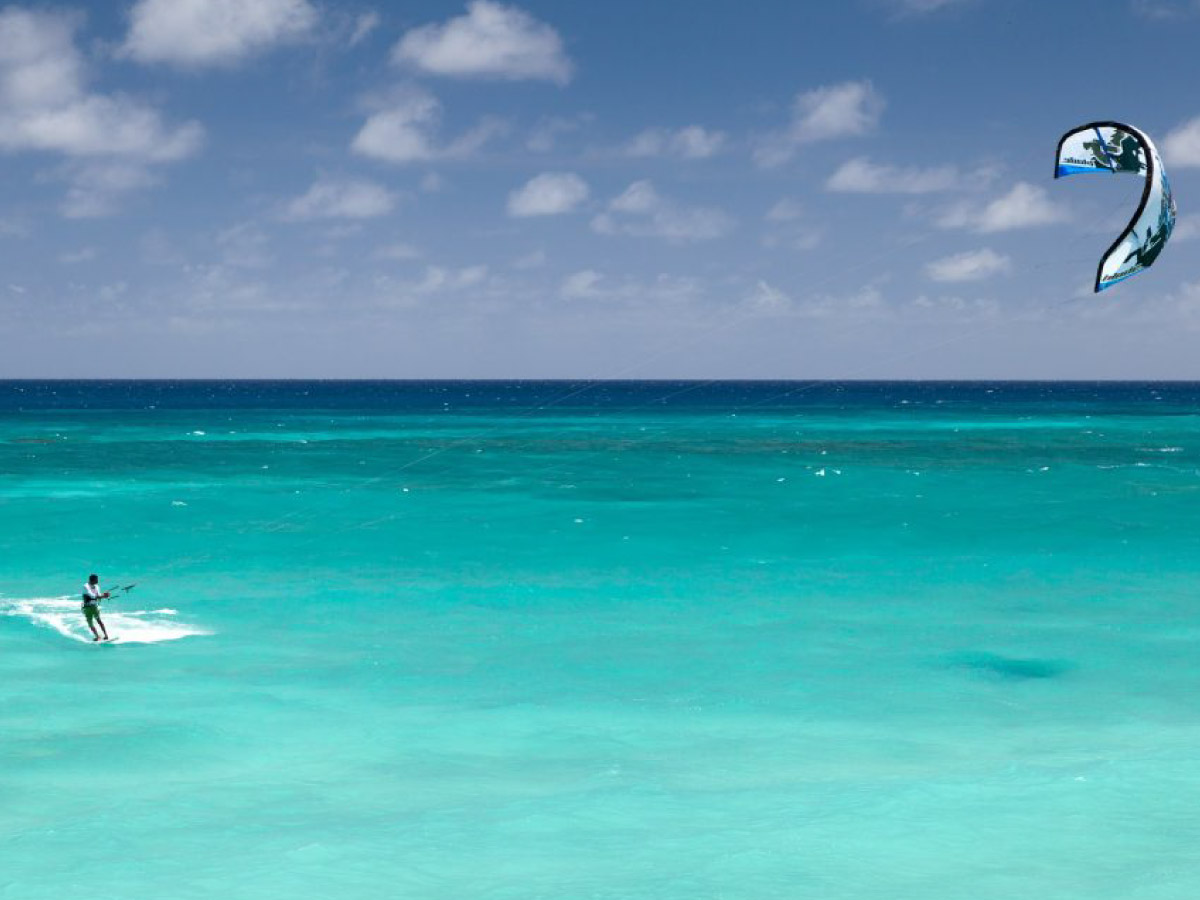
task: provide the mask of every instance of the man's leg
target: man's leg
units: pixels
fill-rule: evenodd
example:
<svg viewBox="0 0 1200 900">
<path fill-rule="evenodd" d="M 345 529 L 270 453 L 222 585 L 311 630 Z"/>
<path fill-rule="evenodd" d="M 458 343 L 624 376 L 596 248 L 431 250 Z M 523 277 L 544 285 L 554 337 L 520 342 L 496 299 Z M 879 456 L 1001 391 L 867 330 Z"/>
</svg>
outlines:
<svg viewBox="0 0 1200 900">
<path fill-rule="evenodd" d="M 97 613 L 96 620 L 100 627 L 103 632 L 104 639 L 108 641 L 109 637 L 106 628 L 103 622 L 101 617 Z"/>
</svg>

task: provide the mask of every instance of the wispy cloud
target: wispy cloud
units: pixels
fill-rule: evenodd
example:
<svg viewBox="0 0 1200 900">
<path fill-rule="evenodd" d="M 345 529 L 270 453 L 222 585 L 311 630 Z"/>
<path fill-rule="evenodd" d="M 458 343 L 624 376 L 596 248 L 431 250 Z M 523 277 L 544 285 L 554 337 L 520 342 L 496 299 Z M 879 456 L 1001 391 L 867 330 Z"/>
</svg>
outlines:
<svg viewBox="0 0 1200 900">
<path fill-rule="evenodd" d="M 625 154 L 632 157 L 669 157 L 687 160 L 704 159 L 714 156 L 722 150 L 728 138 L 725 133 L 693 125 L 676 130 L 657 128 L 646 129 L 633 138 L 624 149 Z"/>
<path fill-rule="evenodd" d="M 1167 162 L 1172 166 L 1185 167 L 1200 167 L 1200 117 L 1196 117 L 1167 133 L 1163 141 L 1163 152 Z"/>
<path fill-rule="evenodd" d="M 28 226 L 19 220 L 6 217 L 0 217 L 0 238 L 17 238 L 28 237 L 29 233 Z"/>
<path fill-rule="evenodd" d="M 64 217 L 74 219 L 100 218 L 113 215 L 118 211 L 123 200 L 129 193 L 159 184 L 161 179 L 147 167 L 136 162 L 132 163 L 121 161 L 90 161 L 70 164 L 63 170 L 70 186 L 59 208 Z"/>
<path fill-rule="evenodd" d="M 842 164 L 826 182 L 827 189 L 834 192 L 919 194 L 944 192 L 957 189 L 963 186 L 965 179 L 961 172 L 953 166 L 944 166 L 928 168 L 904 167 L 873 163 L 865 157 L 858 157 Z"/>
<path fill-rule="evenodd" d="M 374 11 L 369 11 L 360 14 L 355 18 L 353 27 L 347 40 L 349 46 L 356 46 L 364 40 L 379 26 L 381 19 L 378 13 Z"/>
<path fill-rule="evenodd" d="M 301 38 L 312 30 L 318 19 L 316 9 L 306 0 L 139 0 L 130 11 L 130 28 L 122 49 L 123 54 L 141 63 L 164 63 L 182 67 L 231 66 L 274 46 Z"/>
<path fill-rule="evenodd" d="M 74 41 L 79 17 L 10 7 L 0 12 L 0 150 L 55 153 L 67 159 L 57 175 L 71 185 L 61 207 L 66 217 L 83 218 L 110 215 L 118 209 L 120 199 L 132 191 L 160 183 L 153 166 L 178 161 L 196 152 L 203 141 L 203 130 L 197 122 L 169 126 L 155 108 L 126 94 L 99 94 L 88 89 L 88 68 Z"/>
<path fill-rule="evenodd" d="M 1011 260 L 1006 256 L 997 253 L 989 248 L 984 248 L 945 257 L 927 264 L 926 271 L 930 279 L 941 282 L 962 282 L 982 280 L 1009 271 L 1011 267 Z"/>
<path fill-rule="evenodd" d="M 784 312 L 790 310 L 793 304 L 791 297 L 782 290 L 772 285 L 765 280 L 759 280 L 751 291 L 744 299 L 744 305 L 755 312 L 768 314 Z"/>
<path fill-rule="evenodd" d="M 404 242 L 396 242 L 377 249 L 373 255 L 375 259 L 394 261 L 408 261 L 420 258 L 423 254 L 420 249 L 411 244 Z"/>
<path fill-rule="evenodd" d="M 965 5 L 973 0 L 888 0 L 888 4 L 899 14 L 907 16 L 920 16 L 935 13 L 948 8 Z"/>
<path fill-rule="evenodd" d="M 588 185 L 581 177 L 573 173 L 557 172 L 547 172 L 536 176 L 509 195 L 507 207 L 509 216 L 518 217 L 551 216 L 570 212 L 586 200 L 589 195 Z"/>
<path fill-rule="evenodd" d="M 51 151 L 74 157 L 109 157 L 153 163 L 178 160 L 197 151 L 204 133 L 197 122 L 168 127 L 156 109 L 128 96 L 99 94 L 86 89 L 86 65 L 73 40 L 79 20 L 76 16 L 9 8 L 0 12 L 0 149 Z"/>
<path fill-rule="evenodd" d="M 1172 232 L 1171 239 L 1176 242 L 1183 241 L 1192 240 L 1200 238 L 1200 214 L 1191 214 L 1178 217 L 1175 227 Z"/>
<path fill-rule="evenodd" d="M 476 0 L 468 4 L 468 12 L 445 23 L 421 26 L 406 33 L 392 51 L 393 62 L 435 75 L 520 80 L 546 80 L 565 85 L 570 80 L 573 67 L 564 50 L 562 40 L 555 29 L 517 8 L 488 0 Z"/>
<path fill-rule="evenodd" d="M 315 182 L 306 193 L 287 203 L 283 218 L 292 221 L 339 218 L 348 219 L 374 218 L 389 214 L 397 204 L 395 195 L 381 185 L 365 179 L 345 178 L 340 179 L 324 178 Z"/>
<path fill-rule="evenodd" d="M 591 122 L 594 117 L 585 113 L 572 116 L 553 116 L 543 117 L 531 130 L 526 140 L 526 149 L 536 153 L 548 153 L 554 149 L 560 136 L 579 131 Z"/>
<path fill-rule="evenodd" d="M 488 267 L 484 265 L 475 265 L 456 269 L 436 266 L 427 267 L 421 280 L 411 287 L 415 293 L 426 294 L 456 291 L 479 286 L 488 278 Z"/>
<path fill-rule="evenodd" d="M 735 221 L 725 213 L 715 208 L 681 205 L 659 195 L 650 180 L 633 182 L 624 192 L 609 203 L 607 210 L 593 219 L 592 226 L 597 233 L 609 235 L 622 234 L 637 237 L 653 237 L 677 243 L 716 239 L 732 230 Z"/>
<path fill-rule="evenodd" d="M 1163 20 L 1173 20 L 1200 13 L 1200 0 L 1132 0 L 1131 7 L 1135 13 L 1148 19 Z"/>
<path fill-rule="evenodd" d="M 442 114 L 441 104 L 433 95 L 413 85 L 405 85 L 385 97 L 369 99 L 366 104 L 372 111 L 352 142 L 352 149 L 362 155 L 397 164 L 464 158 L 474 154 L 492 139 L 508 130 L 507 124 L 497 118 L 484 118 L 474 127 L 447 143 L 442 143 L 438 136 Z"/>
<path fill-rule="evenodd" d="M 655 308 L 670 306 L 684 307 L 704 295 L 705 285 L 696 278 L 661 273 L 649 280 L 630 276 L 616 277 L 588 268 L 575 272 L 565 277 L 559 286 L 559 295 L 568 300 L 590 300 L 635 307 L 648 304 Z"/>
<path fill-rule="evenodd" d="M 271 238 L 256 222 L 241 222 L 219 232 L 215 238 L 215 242 L 220 251 L 223 266 L 235 269 L 261 269 L 269 267 L 275 261 L 271 249 Z"/>
<path fill-rule="evenodd" d="M 764 215 L 764 219 L 768 224 L 768 230 L 762 239 L 763 245 L 769 249 L 784 249 L 806 251 L 814 250 L 822 241 L 823 233 L 821 229 L 807 219 L 806 211 L 801 204 L 790 198 L 784 198 L 773 205 Z"/>
<path fill-rule="evenodd" d="M 761 138 L 754 153 L 755 162 L 764 167 L 773 167 L 790 161 L 803 146 L 820 141 L 861 136 L 871 133 L 877 126 L 885 106 L 885 100 L 868 80 L 846 82 L 822 87 L 797 95 L 793 104 L 791 120 L 787 127 Z"/>
<path fill-rule="evenodd" d="M 773 205 L 767 212 L 764 217 L 768 222 L 787 222 L 794 221 L 802 217 L 804 210 L 803 206 L 795 200 L 788 198 L 784 198 Z"/>
<path fill-rule="evenodd" d="M 959 204 L 946 211 L 937 222 L 941 228 L 960 228 L 982 233 L 998 232 L 1047 225 L 1064 221 L 1069 217 L 1064 209 L 1052 202 L 1044 189 L 1025 182 L 1018 182 L 1006 194 L 981 205 Z"/>
<path fill-rule="evenodd" d="M 92 261 L 97 258 L 97 252 L 94 247 L 86 246 L 73 251 L 64 251 L 58 255 L 58 261 L 65 265 L 76 265 Z"/>
<path fill-rule="evenodd" d="M 514 269 L 523 270 L 531 270 L 538 269 L 546 265 L 548 260 L 545 250 L 541 249 L 537 249 L 514 260 L 511 264 Z"/>
<path fill-rule="evenodd" d="M 571 274 L 564 279 L 560 288 L 560 295 L 568 299 L 587 299 L 601 296 L 600 284 L 602 279 L 601 274 L 591 269 L 586 269 Z"/>
</svg>

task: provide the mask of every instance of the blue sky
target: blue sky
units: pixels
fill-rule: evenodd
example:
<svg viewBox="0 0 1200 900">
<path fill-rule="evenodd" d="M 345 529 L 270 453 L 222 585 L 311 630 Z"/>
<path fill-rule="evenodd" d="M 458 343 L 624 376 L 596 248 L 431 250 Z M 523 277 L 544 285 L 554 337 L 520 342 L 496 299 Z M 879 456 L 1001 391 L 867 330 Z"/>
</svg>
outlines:
<svg viewBox="0 0 1200 900">
<path fill-rule="evenodd" d="M 117 3 L 11 5 L 0 11 L 0 316 L 2 377 L 943 377 L 1200 378 L 1200 275 L 1193 264 L 1200 238 L 1200 101 L 1196 96 L 1200 2 L 1157 0 L 1049 3 L 1018 0 L 847 0 L 841 3 L 771 2 L 341 2 L 314 0 L 140 0 Z M 1135 208 L 1141 185 L 1133 178 L 1052 179 L 1055 141 L 1069 127 L 1097 118 L 1130 121 L 1158 140 L 1177 195 L 1181 224 L 1155 268 L 1097 298 L 1090 293 L 1096 262 Z"/>
</svg>

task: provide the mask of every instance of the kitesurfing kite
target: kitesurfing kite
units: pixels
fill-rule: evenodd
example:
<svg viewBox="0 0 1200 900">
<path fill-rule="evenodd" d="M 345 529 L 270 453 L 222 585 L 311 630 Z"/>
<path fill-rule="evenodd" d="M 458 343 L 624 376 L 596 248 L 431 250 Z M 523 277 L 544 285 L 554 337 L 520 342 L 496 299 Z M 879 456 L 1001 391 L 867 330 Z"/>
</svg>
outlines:
<svg viewBox="0 0 1200 900">
<path fill-rule="evenodd" d="M 1152 141 L 1137 128 L 1117 122 L 1103 121 L 1085 124 L 1069 131 L 1058 142 L 1055 177 L 1096 172 L 1132 174 L 1144 177 L 1145 183 L 1139 206 L 1126 227 L 1100 260 L 1095 281 L 1095 291 L 1099 292 L 1139 273 L 1153 264 L 1163 249 L 1174 227 L 1176 210 L 1170 186 L 1158 152 Z"/>
</svg>

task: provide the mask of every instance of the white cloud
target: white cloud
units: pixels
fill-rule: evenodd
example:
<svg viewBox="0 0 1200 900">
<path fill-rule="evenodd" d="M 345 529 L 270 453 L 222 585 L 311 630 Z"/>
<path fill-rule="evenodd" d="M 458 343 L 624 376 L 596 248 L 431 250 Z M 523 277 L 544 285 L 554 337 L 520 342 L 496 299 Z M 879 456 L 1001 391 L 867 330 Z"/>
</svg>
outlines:
<svg viewBox="0 0 1200 900">
<path fill-rule="evenodd" d="M 73 219 L 96 218 L 110 216 L 117 212 L 124 197 L 131 192 L 159 184 L 161 179 L 139 162 L 129 163 L 121 161 L 93 161 L 73 164 L 66 168 L 66 177 L 72 183 L 59 209 L 64 217 Z"/>
<path fill-rule="evenodd" d="M 979 250 L 966 252 L 946 257 L 927 264 L 926 271 L 929 278 L 942 282 L 961 282 L 981 280 L 1009 271 L 1012 261 L 1006 256 L 998 254 L 989 248 Z"/>
<path fill-rule="evenodd" d="M 436 266 L 427 267 L 421 282 L 413 286 L 412 291 L 421 294 L 427 294 L 458 290 L 479 286 L 486 280 L 488 273 L 487 266 L 478 265 L 455 269 L 448 269 Z"/>
<path fill-rule="evenodd" d="M 956 168 L 949 166 L 922 169 L 875 164 L 863 156 L 843 163 L 826 182 L 827 189 L 833 191 L 859 193 L 886 193 L 919 194 L 949 191 L 960 187 L 964 179 Z"/>
<path fill-rule="evenodd" d="M 763 247 L 774 250 L 779 249 L 802 251 L 806 252 L 814 250 L 822 243 L 824 236 L 823 231 L 815 227 L 810 226 L 790 229 L 776 233 L 767 233 L 762 240 Z"/>
<path fill-rule="evenodd" d="M 156 163 L 175 161 L 196 152 L 202 140 L 202 127 L 193 122 L 174 127 L 164 124 L 158 111 L 129 96 L 91 93 L 86 88 L 86 65 L 73 40 L 78 21 L 77 17 L 10 7 L 0 12 L 0 149 L 56 152 L 70 157 L 121 158 L 127 162 Z"/>
<path fill-rule="evenodd" d="M 392 163 L 401 164 L 467 157 L 476 152 L 489 141 L 507 130 L 507 125 L 497 118 L 485 118 L 474 128 L 464 133 L 448 144 L 439 143 L 437 135 L 441 119 L 441 104 L 434 96 L 410 84 L 400 89 L 387 98 L 369 103 L 374 109 L 352 142 L 352 149 L 359 154 Z"/>
<path fill-rule="evenodd" d="M 358 219 L 379 217 L 388 214 L 395 208 L 396 196 L 378 183 L 360 179 L 320 179 L 312 185 L 305 194 L 292 200 L 287 206 L 284 215 L 286 219 L 294 221 L 314 219 L 339 218 Z"/>
<path fill-rule="evenodd" d="M 763 280 L 759 280 L 753 290 L 745 299 L 745 305 L 756 312 L 767 313 L 785 312 L 792 307 L 792 300 L 786 293 Z"/>
<path fill-rule="evenodd" d="M 569 212 L 585 201 L 589 195 L 588 184 L 575 173 L 558 173 L 548 172 L 537 175 L 520 188 L 510 194 L 508 200 L 508 212 L 510 216 L 521 217 L 556 215 Z"/>
<path fill-rule="evenodd" d="M 411 88 L 396 98 L 391 105 L 372 114 L 367 120 L 354 139 L 352 149 L 361 154 L 395 163 L 402 163 L 435 159 L 438 153 L 433 144 L 432 133 L 440 120 L 440 104 L 434 96 Z"/>
<path fill-rule="evenodd" d="M 444 301 L 449 298 L 471 304 L 488 304 L 504 292 L 503 282 L 491 275 L 488 266 L 480 264 L 458 268 L 426 264 L 417 278 L 403 277 L 377 272 L 371 276 L 371 286 L 367 300 L 371 305 L 383 310 L 410 309 L 424 305 L 430 301 Z M 456 307 L 461 311 L 469 307 Z"/>
<path fill-rule="evenodd" d="M 801 204 L 791 198 L 784 198 L 773 205 L 764 216 L 768 228 L 762 239 L 762 245 L 769 249 L 780 249 L 810 251 L 820 245 L 823 235 L 821 229 L 806 221 L 805 211 Z"/>
<path fill-rule="evenodd" d="M 1192 214 L 1178 217 L 1175 227 L 1171 235 L 1171 240 L 1178 242 L 1183 241 L 1192 240 L 1200 237 L 1200 214 Z"/>
<path fill-rule="evenodd" d="M 194 153 L 201 143 L 202 129 L 196 122 L 170 129 L 164 125 L 158 112 L 127 97 L 94 95 L 82 95 L 65 105 L 15 109 L 8 107 L 0 111 L 0 145 L 8 149 L 57 151 L 72 156 L 136 157 L 148 162 L 165 162 L 178 160 Z"/>
<path fill-rule="evenodd" d="M 542 249 L 538 249 L 520 257 L 512 262 L 512 267 L 519 270 L 529 270 L 541 268 L 547 264 L 548 258 L 546 252 Z"/>
<path fill-rule="evenodd" d="M 790 161 L 802 146 L 820 141 L 866 135 L 875 129 L 885 106 L 885 100 L 869 81 L 862 80 L 821 87 L 798 95 L 794 101 L 791 122 L 785 129 L 768 135 L 761 139 L 754 153 L 755 160 L 760 166 L 773 167 Z"/>
<path fill-rule="evenodd" d="M 29 233 L 28 227 L 21 221 L 5 217 L 0 217 L 0 238 L 8 238 L 27 237 Z"/>
<path fill-rule="evenodd" d="M 325 237 L 331 241 L 339 241 L 359 236 L 363 233 L 364 226 L 361 220 L 356 221 L 349 221 L 334 223 L 324 228 L 321 232 Z M 332 247 L 330 252 L 333 252 Z"/>
<path fill-rule="evenodd" d="M 705 291 L 705 285 L 698 279 L 661 273 L 648 281 L 633 277 L 613 278 L 589 268 L 575 272 L 564 278 L 559 287 L 559 296 L 569 300 L 599 300 L 611 304 L 621 304 L 630 309 L 642 309 L 649 307 L 661 310 L 669 306 L 684 307 L 695 302 Z"/>
<path fill-rule="evenodd" d="M 444 158 L 459 159 L 474 155 L 493 139 L 507 134 L 511 130 L 508 122 L 498 117 L 492 116 L 487 116 L 479 121 L 476 126 L 459 136 L 446 146 L 442 154 Z"/>
<path fill-rule="evenodd" d="M 58 258 L 59 262 L 65 265 L 75 265 L 95 260 L 97 257 L 97 252 L 94 247 L 86 246 L 74 251 L 66 251 L 59 254 Z"/>
<path fill-rule="evenodd" d="M 179 252 L 165 232 L 160 227 L 154 227 L 142 235 L 138 242 L 139 255 L 142 262 L 154 266 L 182 266 L 186 261 L 185 257 Z"/>
<path fill-rule="evenodd" d="M 803 207 L 797 202 L 788 198 L 784 198 L 772 206 L 765 215 L 766 221 L 777 222 L 786 222 L 798 220 L 803 214 Z"/>
<path fill-rule="evenodd" d="M 560 294 L 566 299 L 587 299 L 600 296 L 599 286 L 603 276 L 591 269 L 587 269 L 571 274 L 564 279 L 560 289 Z"/>
<path fill-rule="evenodd" d="M 530 151 L 538 153 L 547 153 L 554 149 L 559 136 L 579 131 L 592 121 L 593 116 L 589 114 L 581 114 L 571 117 L 544 117 L 531 131 L 526 141 L 526 146 Z"/>
<path fill-rule="evenodd" d="M 819 293 L 807 292 L 802 300 L 794 297 L 766 280 L 758 280 L 741 301 L 742 307 L 763 317 L 782 316 L 804 319 L 833 321 L 837 319 L 871 321 L 887 320 L 894 318 L 895 308 L 893 304 L 882 292 L 878 283 L 872 282 L 847 292 Z"/>
<path fill-rule="evenodd" d="M 431 74 L 461 77 L 492 77 L 511 80 L 547 80 L 562 84 L 570 81 L 572 66 L 564 51 L 561 39 L 554 28 L 538 21 L 522 10 L 489 0 L 476 0 L 468 4 L 467 14 L 452 19 L 445 23 L 422 26 L 406 33 L 393 50 L 393 61 L 398 64 L 406 64 Z"/>
<path fill-rule="evenodd" d="M 138 0 L 130 12 L 130 29 L 122 49 L 124 54 L 142 63 L 166 63 L 184 67 L 223 66 L 233 65 L 267 48 L 303 37 L 317 22 L 317 10 L 306 0 Z"/>
<path fill-rule="evenodd" d="M 891 0 L 891 5 L 897 9 L 901 14 L 918 15 L 929 14 L 953 6 L 960 5 L 971 0 Z"/>
<path fill-rule="evenodd" d="M 1200 0 L 1133 0 L 1132 5 L 1134 12 L 1147 18 L 1159 20 L 1179 19 L 1200 12 Z"/>
<path fill-rule="evenodd" d="M 1200 167 L 1200 117 L 1197 117 L 1169 132 L 1163 140 L 1163 152 L 1167 162 L 1172 166 L 1181 167 Z"/>
<path fill-rule="evenodd" d="M 378 12 L 370 11 L 358 15 L 354 23 L 354 27 L 348 39 L 349 46 L 356 46 L 378 27 L 381 20 Z"/>
<path fill-rule="evenodd" d="M 373 256 L 377 259 L 396 261 L 406 261 L 419 258 L 423 255 L 419 248 L 407 243 L 399 242 L 379 248 Z"/>
<path fill-rule="evenodd" d="M 275 261 L 270 251 L 270 237 L 254 222 L 243 222 L 225 229 L 216 235 L 215 242 L 220 249 L 224 265 L 240 269 L 266 268 Z"/>
<path fill-rule="evenodd" d="M 938 221 L 939 226 L 945 228 L 964 228 L 982 233 L 990 233 L 1052 224 L 1065 221 L 1068 215 L 1062 208 L 1052 203 L 1044 189 L 1025 182 L 1019 182 L 1007 193 L 980 207 L 974 207 L 963 204 L 950 209 Z"/>
<path fill-rule="evenodd" d="M 97 292 L 97 298 L 106 303 L 110 303 L 118 300 L 128 292 L 129 286 L 128 282 L 122 280 L 107 284 L 101 286 Z"/>
<path fill-rule="evenodd" d="M 617 211 L 635 214 L 650 213 L 664 206 L 664 202 L 655 189 L 651 181 L 642 180 L 633 183 L 620 195 L 611 201 L 610 208 Z"/>
<path fill-rule="evenodd" d="M 714 208 L 681 206 L 659 195 L 650 181 L 642 180 L 633 183 L 620 195 L 610 202 L 607 210 L 593 219 L 592 228 L 599 233 L 608 235 L 623 234 L 628 236 L 661 238 L 674 243 L 714 239 L 725 235 L 733 228 L 734 222 L 725 212 Z"/>
<path fill-rule="evenodd" d="M 92 218 L 114 214 L 125 195 L 161 182 L 152 169 L 156 165 L 177 161 L 197 151 L 203 139 L 203 128 L 196 122 L 167 126 L 156 109 L 128 95 L 91 93 L 87 88 L 87 64 L 74 43 L 80 17 L 11 7 L 0 12 L 0 150 L 55 153 L 68 160 L 53 176 L 70 184 L 60 210 L 67 218 Z"/>
<path fill-rule="evenodd" d="M 646 129 L 631 140 L 625 149 L 625 154 L 634 157 L 673 157 L 683 159 L 702 159 L 711 157 L 720 152 L 726 141 L 726 134 L 720 131 L 712 131 L 699 126 L 689 126 L 675 131 L 659 128 Z"/>
</svg>

